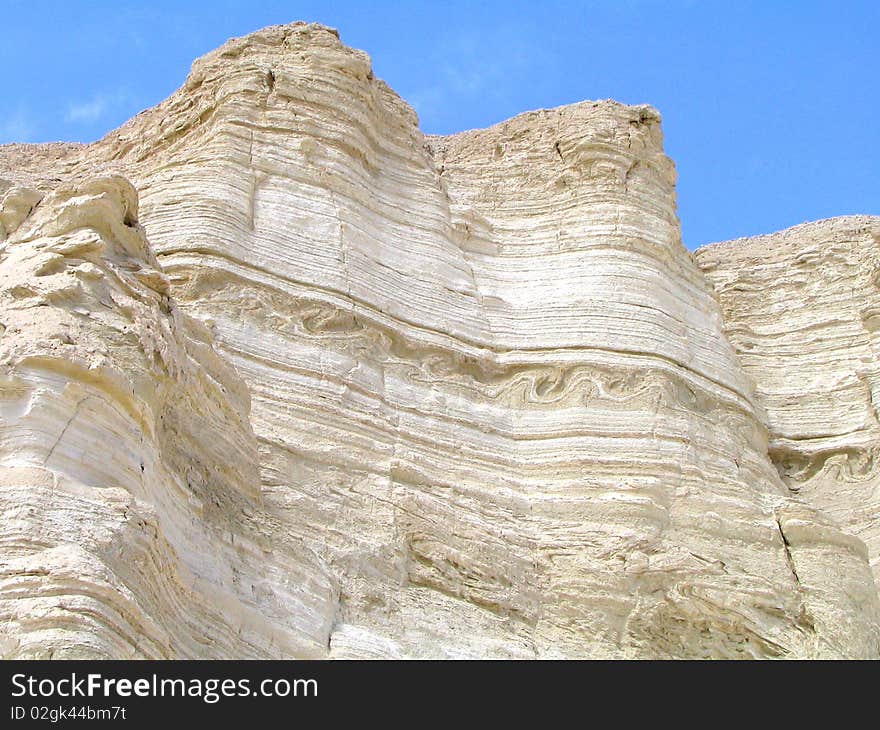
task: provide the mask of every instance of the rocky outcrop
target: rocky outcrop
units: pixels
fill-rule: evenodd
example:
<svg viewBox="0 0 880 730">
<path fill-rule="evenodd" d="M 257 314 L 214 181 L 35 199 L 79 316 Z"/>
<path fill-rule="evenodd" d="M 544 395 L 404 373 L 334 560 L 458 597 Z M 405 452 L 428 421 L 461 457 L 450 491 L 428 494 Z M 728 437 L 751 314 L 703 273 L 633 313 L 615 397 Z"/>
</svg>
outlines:
<svg viewBox="0 0 880 730">
<path fill-rule="evenodd" d="M 173 656 L 484 657 L 870 657 L 880 655 L 880 606 L 863 542 L 816 502 L 790 491 L 767 452 L 777 453 L 763 398 L 725 333 L 720 302 L 681 242 L 675 210 L 675 169 L 664 153 L 657 111 L 599 101 L 525 114 L 489 129 L 445 138 L 423 137 L 412 110 L 372 74 L 369 59 L 321 26 L 294 24 L 236 39 L 197 62 L 179 93 L 87 147 L 0 148 L 0 168 L 12 221 L 0 266 L 38 280 L 42 264 L 15 259 L 92 230 L 113 242 L 86 259 L 104 273 L 128 239 L 126 279 L 104 275 L 102 287 L 52 298 L 45 284 L 2 283 L 9 312 L 25 306 L 12 292 L 24 285 L 59 319 L 83 317 L 71 339 L 104 343 L 117 394 L 138 417 L 125 425 L 85 404 L 79 372 L 27 376 L 39 392 L 74 388 L 52 421 L 28 423 L 27 394 L 12 397 L 0 458 L 30 470 L 4 482 L 18 513 L 0 523 L 22 554 L 6 568 L 10 594 L 0 593 L 9 657 L 41 653 Z M 53 589 L 57 604 L 106 584 L 129 600 L 148 631 L 110 623 L 73 623 L 58 609 L 25 628 L 25 602 L 41 595 L 30 571 L 48 549 L 76 556 L 101 576 Z M 130 179 L 141 198 L 114 211 L 117 230 L 104 230 L 103 214 L 53 232 L 64 208 L 88 210 L 91 185 L 125 186 Z M 57 486 L 36 498 L 27 489 L 39 481 L 87 486 L 90 534 L 82 534 Z M 104 519 L 115 499 L 148 511 L 161 561 L 121 528 L 137 510 Z M 20 383 L 27 362 L 3 335 L 9 382 Z M 124 572 L 104 545 L 129 546 L 139 573 Z M 59 345 L 39 357 L 59 371 L 76 357 Z M 33 536 L 45 522 L 57 525 L 45 549 Z M 38 327 L 34 314 L 23 310 L 17 328 Z M 122 470 L 92 458 L 99 445 Z M 159 641 L 174 612 L 187 618 Z M 105 597 L 98 617 L 120 611 Z M 58 285 L 74 276 L 65 258 Z M 143 472 L 128 468 L 147 451 Z"/>
<path fill-rule="evenodd" d="M 717 292 L 724 314 L 725 330 L 747 373 L 753 378 L 770 432 L 770 455 L 789 489 L 834 519 L 842 528 L 866 542 L 876 579 L 880 579 L 880 424 L 877 411 L 880 400 L 880 218 L 863 216 L 834 219 L 798 226 L 776 234 L 708 246 L 696 252 L 696 259 Z"/>
<path fill-rule="evenodd" d="M 82 184 L 61 186 L 43 199 L 36 191 L 18 188 L 7 191 L 0 214 L 6 235 L 0 254 L 2 380 L 0 390 L 0 645 L 5 656 L 40 658 L 122 658 L 318 656 L 324 651 L 335 594 L 332 583 L 306 570 L 317 561 L 261 505 L 256 441 L 247 418 L 250 397 L 241 379 L 214 351 L 206 328 L 184 315 L 169 297 L 169 283 L 138 225 L 136 192 L 120 177 L 99 177 Z"/>
</svg>

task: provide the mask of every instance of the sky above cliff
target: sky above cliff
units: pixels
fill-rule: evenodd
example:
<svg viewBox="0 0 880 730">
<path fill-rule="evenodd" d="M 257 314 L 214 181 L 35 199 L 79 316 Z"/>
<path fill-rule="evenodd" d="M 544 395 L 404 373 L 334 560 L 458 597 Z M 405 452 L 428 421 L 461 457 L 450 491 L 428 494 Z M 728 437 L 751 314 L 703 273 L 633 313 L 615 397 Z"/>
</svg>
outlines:
<svg viewBox="0 0 880 730">
<path fill-rule="evenodd" d="M 593 99 L 612 98 L 628 103 L 651 103 L 662 112 L 666 150 L 679 168 L 678 201 L 685 244 L 691 249 L 708 242 L 774 231 L 808 220 L 855 213 L 880 214 L 880 146 L 877 129 L 880 112 L 880 2 L 703 2 L 636 0 L 597 2 L 419 2 L 199 0 L 170 2 L 4 0 L 0 62 L 4 71 L 3 103 L 0 107 L 0 142 L 93 141 L 180 87 L 193 60 L 229 39 L 275 23 L 310 19 L 338 28 L 343 41 L 370 53 L 376 72 L 417 109 L 424 131 L 441 134 L 490 125 L 523 111 Z"/>
</svg>

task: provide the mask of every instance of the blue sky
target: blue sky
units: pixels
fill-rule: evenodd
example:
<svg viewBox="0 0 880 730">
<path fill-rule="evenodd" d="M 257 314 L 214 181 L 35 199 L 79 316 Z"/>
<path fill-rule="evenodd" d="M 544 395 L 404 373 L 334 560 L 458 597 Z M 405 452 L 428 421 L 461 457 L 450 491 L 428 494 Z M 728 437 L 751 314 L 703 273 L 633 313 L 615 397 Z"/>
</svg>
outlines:
<svg viewBox="0 0 880 730">
<path fill-rule="evenodd" d="M 304 19 L 337 26 L 345 43 L 369 51 L 377 73 L 417 108 L 425 132 L 446 133 L 490 125 L 522 111 L 590 99 L 613 98 L 629 103 L 651 103 L 663 113 L 666 150 L 679 167 L 678 202 L 685 243 L 691 248 L 708 242 L 776 230 L 808 220 L 853 213 L 880 214 L 880 1 L 717 2 L 634 0 L 595 2 L 441 2 L 201 0 L 171 2 L 2 0 L 0 141 L 94 140 L 142 109 L 161 101 L 183 83 L 193 59 L 227 40 L 266 25 Z"/>
</svg>

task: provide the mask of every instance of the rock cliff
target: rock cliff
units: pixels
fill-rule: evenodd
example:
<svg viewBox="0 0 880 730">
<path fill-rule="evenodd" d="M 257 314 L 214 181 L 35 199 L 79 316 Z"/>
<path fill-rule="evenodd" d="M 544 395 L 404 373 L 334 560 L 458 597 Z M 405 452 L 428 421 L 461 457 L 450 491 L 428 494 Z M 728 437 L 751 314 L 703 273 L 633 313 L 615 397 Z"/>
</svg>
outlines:
<svg viewBox="0 0 880 730">
<path fill-rule="evenodd" d="M 769 453 L 787 487 L 824 512 L 867 545 L 876 581 L 880 576 L 880 376 L 880 218 L 863 216 L 839 218 L 802 225 L 775 234 L 706 247 L 696 252 L 696 260 L 717 291 L 724 315 L 724 329 L 744 368 L 756 384 L 757 397 L 765 413 L 770 433 Z"/>
<path fill-rule="evenodd" d="M 876 286 L 871 219 L 822 225 L 812 235 L 782 234 L 771 256 L 757 253 L 777 239 L 712 246 L 691 257 L 679 239 L 673 163 L 664 155 L 658 111 L 604 100 L 524 114 L 494 127 L 447 137 L 425 137 L 411 108 L 372 73 L 369 59 L 322 26 L 293 23 L 231 41 L 195 63 L 183 89 L 93 145 L 0 146 L 0 377 L 0 540 L 0 635 L 5 656 L 308 657 L 880 657 L 880 603 L 868 560 L 876 561 L 876 344 L 872 338 L 877 307 L 859 293 Z"/>
</svg>

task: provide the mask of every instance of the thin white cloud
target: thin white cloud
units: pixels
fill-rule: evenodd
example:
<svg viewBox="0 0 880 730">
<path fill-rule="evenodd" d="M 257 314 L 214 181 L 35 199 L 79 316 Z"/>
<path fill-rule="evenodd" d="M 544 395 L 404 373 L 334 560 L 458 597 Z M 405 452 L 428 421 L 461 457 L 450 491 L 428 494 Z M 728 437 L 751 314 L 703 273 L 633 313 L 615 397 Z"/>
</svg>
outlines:
<svg viewBox="0 0 880 730">
<path fill-rule="evenodd" d="M 470 29 L 443 35 L 438 39 L 431 55 L 443 61 L 431 83 L 408 94 L 408 99 L 421 117 L 429 116 L 445 106 L 458 103 L 468 103 L 485 96 L 495 96 L 503 92 L 511 77 L 545 54 L 543 47 L 536 46 L 528 29 L 516 26 L 507 26 L 479 32 Z"/>
<path fill-rule="evenodd" d="M 121 90 L 111 93 L 101 92 L 88 99 L 77 101 L 69 105 L 65 117 L 66 121 L 74 123 L 93 123 L 101 119 L 114 110 L 129 103 L 132 97 L 126 92 Z"/>
<path fill-rule="evenodd" d="M 68 108 L 66 116 L 66 121 L 77 122 L 93 122 L 99 119 L 105 113 L 107 106 L 106 97 L 98 96 L 93 99 L 86 102 L 71 104 Z"/>
<path fill-rule="evenodd" d="M 7 115 L 0 115 L 0 144 L 16 142 L 30 142 L 34 140 L 36 129 L 24 107 L 20 107 Z"/>
</svg>

